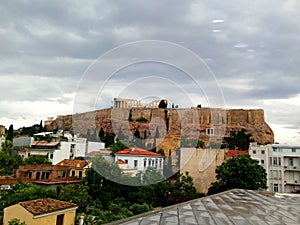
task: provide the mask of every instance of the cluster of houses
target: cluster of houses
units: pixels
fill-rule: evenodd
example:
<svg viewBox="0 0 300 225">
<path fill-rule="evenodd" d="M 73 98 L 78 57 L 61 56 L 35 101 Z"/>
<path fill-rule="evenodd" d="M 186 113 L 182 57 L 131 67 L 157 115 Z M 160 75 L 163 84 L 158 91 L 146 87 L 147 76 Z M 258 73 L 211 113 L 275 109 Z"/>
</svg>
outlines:
<svg viewBox="0 0 300 225">
<path fill-rule="evenodd" d="M 25 182 L 31 182 L 46 188 L 55 188 L 61 185 L 69 185 L 82 183 L 85 176 L 86 169 L 92 166 L 91 158 L 99 154 L 111 162 L 115 162 L 119 166 L 123 173 L 134 177 L 138 172 L 144 172 L 149 167 L 155 168 L 163 174 L 165 157 L 160 154 L 135 147 L 126 148 L 114 153 L 114 157 L 110 154 L 110 150 L 105 148 L 104 143 L 100 142 L 90 142 L 83 138 L 74 137 L 70 133 L 64 132 L 59 132 L 55 134 L 51 132 L 44 132 L 35 135 L 31 140 L 19 139 L 14 140 L 16 145 L 26 143 L 27 147 L 19 151 L 20 156 L 24 160 L 31 155 L 37 155 L 45 157 L 53 164 L 49 165 L 33 165 L 21 166 L 17 169 L 12 177 L 4 177 L 0 178 L 0 186 L 1 190 L 10 189 L 12 184 L 16 183 L 20 179 Z M 236 157 L 241 154 L 248 154 L 267 170 L 268 191 L 272 192 L 295 193 L 300 193 L 300 145 L 275 144 L 259 145 L 256 143 L 251 143 L 248 151 L 226 150 L 226 158 Z M 16 217 L 28 222 L 28 224 L 43 224 L 45 220 L 49 224 L 54 224 L 61 225 L 74 224 L 77 206 L 76 204 L 50 199 L 38 199 L 19 203 L 15 205 L 8 207 L 4 210 L 4 224 L 6 225 L 11 219 Z"/>
<path fill-rule="evenodd" d="M 41 156 L 46 158 L 50 161 L 52 165 L 31 165 L 21 166 L 15 171 L 13 176 L 9 177 L 0 177 L 0 190 L 5 190 L 10 189 L 12 184 L 16 183 L 20 179 L 25 182 L 31 182 L 44 187 L 54 187 L 59 185 L 63 185 L 81 183 L 85 175 L 85 170 L 91 167 L 91 159 L 99 154 L 111 162 L 116 162 L 122 170 L 125 175 L 135 176 L 138 172 L 143 172 L 150 166 L 155 168 L 163 174 L 164 157 L 163 155 L 135 147 L 127 148 L 115 153 L 115 156 L 113 157 L 110 150 L 106 149 L 103 142 L 91 142 L 84 138 L 75 137 L 67 132 L 61 131 L 55 134 L 51 132 L 43 132 L 34 135 L 34 138 L 30 137 L 26 138 L 23 137 L 14 139 L 14 144 L 25 147 L 18 153 L 24 160 L 30 156 Z"/>
</svg>

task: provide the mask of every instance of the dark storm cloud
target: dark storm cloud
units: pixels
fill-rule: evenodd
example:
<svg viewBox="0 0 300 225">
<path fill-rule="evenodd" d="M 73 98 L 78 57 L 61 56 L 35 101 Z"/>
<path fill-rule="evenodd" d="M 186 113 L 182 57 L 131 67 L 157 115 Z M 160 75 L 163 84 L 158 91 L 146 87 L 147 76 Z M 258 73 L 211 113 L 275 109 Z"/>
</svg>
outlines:
<svg viewBox="0 0 300 225">
<path fill-rule="evenodd" d="M 300 3 L 296 1 L 241 1 L 235 0 L 223 2 L 214 0 L 208 1 L 182 1 L 178 0 L 152 1 L 126 0 L 128 1 L 107 0 L 97 1 L 13 1 L 3 0 L 0 6 L 0 82 L 1 102 L 34 101 L 43 101 L 58 104 L 69 104 L 69 97 L 65 98 L 63 94 L 71 95 L 76 92 L 76 87 L 80 86 L 80 79 L 94 60 L 111 49 L 128 42 L 153 39 L 169 41 L 182 45 L 200 56 L 213 72 L 224 94 L 227 106 L 263 108 L 270 111 L 271 120 L 279 124 L 291 124 L 290 129 L 296 129 L 298 124 L 292 110 L 297 111 L 297 107 L 291 107 L 299 96 L 300 66 Z M 160 72 L 189 91 L 191 95 L 203 97 L 204 93 L 195 88 L 193 82 L 174 69 L 154 70 L 147 63 L 143 66 L 134 65 L 115 74 L 111 84 L 111 90 L 107 87 L 103 99 L 104 107 L 109 105 L 115 93 L 114 88 L 127 86 L 132 80 L 139 78 L 141 73 L 149 76 Z M 285 101 L 286 112 L 272 103 L 278 99 Z M 6 111 L 1 110 L 0 113 L 8 117 L 9 111 L 17 108 L 5 103 Z M 209 82 L 202 81 L 202 85 L 213 87 Z M 106 62 L 113 65 L 117 59 L 111 59 Z M 4 95 L 11 89 L 12 95 Z M 92 102 L 96 96 L 89 96 Z M 142 88 L 136 87 L 137 93 Z M 25 118 L 30 118 L 30 112 Z"/>
</svg>

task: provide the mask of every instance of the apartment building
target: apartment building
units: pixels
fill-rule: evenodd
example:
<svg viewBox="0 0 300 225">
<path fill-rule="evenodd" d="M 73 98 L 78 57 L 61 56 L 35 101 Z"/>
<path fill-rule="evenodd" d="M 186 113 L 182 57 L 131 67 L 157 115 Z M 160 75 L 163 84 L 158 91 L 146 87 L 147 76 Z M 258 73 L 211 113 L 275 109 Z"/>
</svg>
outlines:
<svg viewBox="0 0 300 225">
<path fill-rule="evenodd" d="M 259 145 L 256 143 L 250 143 L 249 153 L 252 158 L 258 160 L 260 164 L 266 169 L 268 182 L 268 191 L 289 193 L 294 192 L 300 192 L 300 145 L 277 144 L 279 143 L 264 145 Z"/>
</svg>

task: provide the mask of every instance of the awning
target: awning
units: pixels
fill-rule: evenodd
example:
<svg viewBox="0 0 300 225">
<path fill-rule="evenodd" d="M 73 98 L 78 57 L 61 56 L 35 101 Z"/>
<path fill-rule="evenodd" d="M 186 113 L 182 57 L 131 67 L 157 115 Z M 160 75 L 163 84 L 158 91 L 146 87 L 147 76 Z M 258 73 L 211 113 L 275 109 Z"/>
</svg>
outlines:
<svg viewBox="0 0 300 225">
<path fill-rule="evenodd" d="M 30 154 L 31 155 L 47 156 L 48 152 L 46 151 L 31 151 Z"/>
</svg>

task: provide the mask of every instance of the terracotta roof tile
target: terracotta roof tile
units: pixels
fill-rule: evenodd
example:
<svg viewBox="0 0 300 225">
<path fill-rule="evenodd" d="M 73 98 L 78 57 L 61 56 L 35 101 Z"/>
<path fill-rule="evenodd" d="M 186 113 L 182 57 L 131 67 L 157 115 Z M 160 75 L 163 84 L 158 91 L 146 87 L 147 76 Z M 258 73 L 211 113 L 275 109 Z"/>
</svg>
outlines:
<svg viewBox="0 0 300 225">
<path fill-rule="evenodd" d="M 27 165 L 25 166 L 19 166 L 19 170 L 21 171 L 34 170 L 69 170 L 70 168 L 69 166 L 53 165 Z"/>
<path fill-rule="evenodd" d="M 66 166 L 68 166 L 72 168 L 82 168 L 86 167 L 89 163 L 89 161 L 87 160 L 75 160 L 69 159 L 65 159 L 60 162 L 55 165 Z"/>
<path fill-rule="evenodd" d="M 131 148 L 127 148 L 119 151 L 114 154 L 116 155 L 120 154 L 121 155 L 136 155 L 153 156 L 158 156 L 162 157 L 162 155 L 157 153 L 152 152 L 147 150 L 135 147 Z"/>
<path fill-rule="evenodd" d="M 46 199 L 29 200 L 31 201 L 20 202 L 19 204 L 23 207 L 28 211 L 34 215 L 38 215 L 42 214 L 47 213 L 58 211 L 70 208 L 78 207 L 76 204 L 68 202 L 58 200 L 49 198 L 44 198 Z"/>
<path fill-rule="evenodd" d="M 117 161 L 117 164 L 128 164 L 128 163 L 120 159 Z"/>
</svg>

